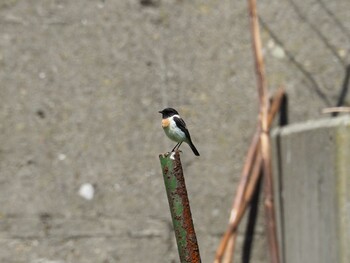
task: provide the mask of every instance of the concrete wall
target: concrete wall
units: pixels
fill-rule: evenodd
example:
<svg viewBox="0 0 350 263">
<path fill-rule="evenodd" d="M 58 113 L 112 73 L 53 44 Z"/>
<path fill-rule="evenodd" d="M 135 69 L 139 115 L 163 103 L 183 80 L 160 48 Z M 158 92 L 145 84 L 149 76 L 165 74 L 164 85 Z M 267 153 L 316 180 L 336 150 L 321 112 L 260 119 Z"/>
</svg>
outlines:
<svg viewBox="0 0 350 263">
<path fill-rule="evenodd" d="M 158 157 L 159 153 L 170 150 L 174 146 L 164 135 L 160 127 L 160 116 L 157 112 L 165 106 L 175 106 L 185 118 L 201 157 L 196 159 L 186 145 L 182 146 L 183 153 L 182 160 L 203 262 L 211 262 L 221 235 L 226 227 L 232 198 L 249 141 L 254 131 L 257 117 L 257 100 L 246 1 L 216 0 L 201 1 L 159 0 L 148 6 L 137 0 L 88 0 L 2 0 L 0 7 L 0 262 L 55 262 L 66 263 L 103 262 L 174 262 L 178 260 Z M 320 109 L 337 102 L 349 57 L 350 2 L 346 0 L 327 1 L 299 0 L 258 1 L 269 84 L 272 90 L 284 82 L 290 99 L 290 117 L 292 122 L 321 117 Z M 258 263 L 267 262 L 263 220 L 259 219 L 252 261 Z M 92 200 L 81 197 L 78 190 L 85 184 L 91 184 L 95 191 Z M 240 256 L 242 235 L 236 250 Z"/>
<path fill-rule="evenodd" d="M 350 147 L 350 117 L 326 119 L 297 124 L 274 131 L 276 162 L 276 178 L 275 182 L 276 198 L 279 204 L 279 215 L 280 235 L 283 245 L 285 263 L 324 263 L 333 262 L 346 263 L 350 262 L 349 244 L 350 238 L 350 197 L 349 193 L 350 171 L 349 159 Z"/>
</svg>

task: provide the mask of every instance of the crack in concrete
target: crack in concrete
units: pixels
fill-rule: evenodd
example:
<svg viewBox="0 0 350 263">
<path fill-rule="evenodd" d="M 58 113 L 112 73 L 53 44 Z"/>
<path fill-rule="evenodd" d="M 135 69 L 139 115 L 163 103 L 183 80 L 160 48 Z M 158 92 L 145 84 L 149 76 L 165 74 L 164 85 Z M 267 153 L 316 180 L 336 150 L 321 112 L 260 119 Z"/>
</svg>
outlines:
<svg viewBox="0 0 350 263">
<path fill-rule="evenodd" d="M 309 20 L 301 11 L 297 4 L 292 0 L 288 0 L 289 4 L 290 3 L 294 10 L 302 21 L 308 25 L 316 34 L 326 47 L 333 55 L 343 67 L 345 67 L 345 63 L 336 50 L 336 49 L 328 40 L 325 35 L 323 35 L 321 31 L 309 21 Z"/>
<path fill-rule="evenodd" d="M 312 85 L 310 87 L 319 97 L 325 104 L 326 106 L 330 106 L 333 105 L 326 95 L 321 89 L 317 82 L 310 72 L 305 69 L 301 63 L 297 61 L 292 53 L 288 50 L 284 44 L 264 21 L 260 16 L 259 20 L 263 28 L 268 32 L 271 37 L 277 44 L 283 48 L 287 57 L 290 61 L 308 80 Z"/>
<path fill-rule="evenodd" d="M 346 28 L 340 21 L 337 17 L 326 5 L 322 0 L 318 0 L 319 3 L 322 9 L 331 17 L 334 22 L 346 37 L 350 40 L 350 31 L 346 29 Z"/>
</svg>

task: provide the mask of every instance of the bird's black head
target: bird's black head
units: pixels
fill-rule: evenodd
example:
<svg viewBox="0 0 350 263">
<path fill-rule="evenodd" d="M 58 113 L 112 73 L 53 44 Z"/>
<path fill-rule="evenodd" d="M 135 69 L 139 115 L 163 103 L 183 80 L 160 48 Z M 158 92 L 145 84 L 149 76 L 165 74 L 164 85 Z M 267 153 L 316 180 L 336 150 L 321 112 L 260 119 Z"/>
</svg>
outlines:
<svg viewBox="0 0 350 263">
<path fill-rule="evenodd" d="M 166 108 L 161 111 L 158 112 L 161 113 L 163 118 L 167 118 L 172 116 L 174 115 L 178 115 L 178 113 L 175 109 L 171 108 Z"/>
</svg>

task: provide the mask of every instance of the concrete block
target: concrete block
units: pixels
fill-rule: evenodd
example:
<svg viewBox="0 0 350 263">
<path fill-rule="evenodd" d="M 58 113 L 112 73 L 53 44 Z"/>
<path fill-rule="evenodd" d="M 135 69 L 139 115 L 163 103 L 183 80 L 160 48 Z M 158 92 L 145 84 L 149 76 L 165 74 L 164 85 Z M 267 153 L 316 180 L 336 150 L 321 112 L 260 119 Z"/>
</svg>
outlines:
<svg viewBox="0 0 350 263">
<path fill-rule="evenodd" d="M 350 195 L 348 190 L 350 186 L 350 117 L 342 117 L 341 118 L 325 119 L 298 124 L 275 130 L 272 135 L 274 144 L 275 165 L 275 182 L 276 202 L 278 206 L 280 237 L 283 243 L 284 263 L 320 263 L 339 262 L 343 263 L 350 262 L 350 253 L 348 246 L 350 239 Z"/>
</svg>

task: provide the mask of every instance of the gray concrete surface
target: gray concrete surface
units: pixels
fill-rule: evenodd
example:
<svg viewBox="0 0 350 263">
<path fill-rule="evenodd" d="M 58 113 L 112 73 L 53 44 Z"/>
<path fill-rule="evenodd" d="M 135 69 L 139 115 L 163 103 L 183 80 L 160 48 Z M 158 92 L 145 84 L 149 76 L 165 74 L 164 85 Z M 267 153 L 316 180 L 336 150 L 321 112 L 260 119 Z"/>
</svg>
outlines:
<svg viewBox="0 0 350 263">
<path fill-rule="evenodd" d="M 280 236 L 283 241 L 284 263 L 327 263 L 331 262 L 350 263 L 349 243 L 350 239 L 350 196 L 349 191 L 350 183 L 350 165 L 349 161 L 350 145 L 350 116 L 345 116 L 341 118 L 325 119 L 300 123 L 276 130 L 273 134 L 273 140 L 276 146 L 275 157 L 275 179 L 276 199 L 279 204 L 279 216 Z"/>
<path fill-rule="evenodd" d="M 217 245 L 227 223 L 232 198 L 242 165 L 243 159 L 257 120 L 257 100 L 246 1 L 213 0 L 203 1 L 159 0 L 150 5 L 141 4 L 139 0 L 124 1 L 4 0 L 0 2 L 0 173 L 0 262 L 60 263 L 111 262 L 178 262 L 168 207 L 157 154 L 170 150 L 173 145 L 164 135 L 160 127 L 160 117 L 157 112 L 165 106 L 175 106 L 185 118 L 201 156 L 196 158 L 185 144 L 182 148 L 183 152 L 182 160 L 203 262 L 211 262 Z M 290 118 L 292 122 L 321 117 L 320 111 L 323 107 L 336 104 L 347 65 L 350 59 L 350 2 L 346 0 L 327 1 L 321 0 L 273 0 L 259 2 L 264 47 L 269 85 L 273 92 L 279 84 L 285 84 L 290 100 Z M 267 262 L 263 220 L 259 219 L 252 262 L 258 263 Z M 96 191 L 91 201 L 79 196 L 79 188 L 86 183 L 91 183 Z M 240 256 L 242 235 L 237 249 Z"/>
</svg>

